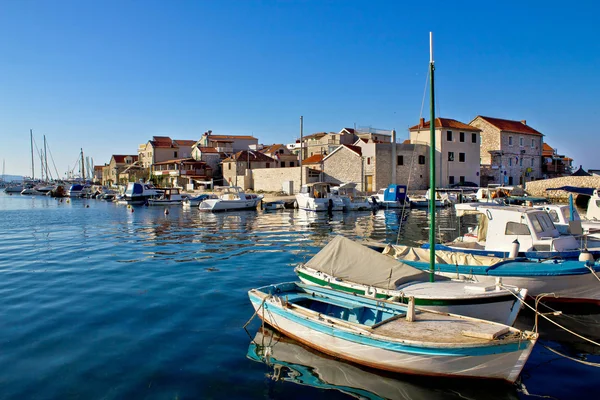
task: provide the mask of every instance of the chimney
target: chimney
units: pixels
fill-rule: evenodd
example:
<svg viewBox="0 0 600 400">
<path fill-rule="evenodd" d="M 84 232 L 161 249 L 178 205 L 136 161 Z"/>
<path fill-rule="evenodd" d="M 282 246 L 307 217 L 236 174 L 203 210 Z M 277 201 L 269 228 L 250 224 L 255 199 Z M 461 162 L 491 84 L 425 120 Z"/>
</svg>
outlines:
<svg viewBox="0 0 600 400">
<path fill-rule="evenodd" d="M 521 120 L 521 123 L 525 125 L 526 125 L 526 120 Z"/>
<path fill-rule="evenodd" d="M 424 127 L 424 122 L 425 122 L 424 118 L 420 118 L 419 127 L 420 128 Z"/>
</svg>

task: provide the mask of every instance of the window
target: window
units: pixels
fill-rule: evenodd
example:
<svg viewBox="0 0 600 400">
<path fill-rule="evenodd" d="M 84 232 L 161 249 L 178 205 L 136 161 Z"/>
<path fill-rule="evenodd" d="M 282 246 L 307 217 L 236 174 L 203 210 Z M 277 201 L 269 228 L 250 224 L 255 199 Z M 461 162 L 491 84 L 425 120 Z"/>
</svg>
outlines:
<svg viewBox="0 0 600 400">
<path fill-rule="evenodd" d="M 177 158 L 178 156 L 178 152 L 176 151 L 174 151 L 174 158 Z"/>
<path fill-rule="evenodd" d="M 451 142 L 453 141 L 452 132 L 453 131 L 447 131 L 447 141 Z"/>
<path fill-rule="evenodd" d="M 398 155 L 397 158 L 397 165 L 404 165 L 403 160 L 403 155 Z"/>
<path fill-rule="evenodd" d="M 472 133 L 472 143 L 477 143 L 477 135 L 476 133 Z"/>
<path fill-rule="evenodd" d="M 525 224 L 513 222 L 507 222 L 505 230 L 505 235 L 530 235 L 531 233 L 528 226 Z"/>
<path fill-rule="evenodd" d="M 454 152 L 448 152 L 448 161 L 454 161 Z"/>
<path fill-rule="evenodd" d="M 535 146 L 535 140 L 533 139 L 531 139 L 531 148 L 534 148 Z"/>
<path fill-rule="evenodd" d="M 558 214 L 556 210 L 549 210 L 548 213 L 551 218 L 554 222 L 560 222 Z"/>
<path fill-rule="evenodd" d="M 508 138 L 508 145 L 511 146 L 513 145 L 513 138 L 514 137 L 510 136 Z"/>
<path fill-rule="evenodd" d="M 465 153 L 459 153 L 459 162 L 465 162 L 466 158 L 466 157 Z"/>
<path fill-rule="evenodd" d="M 531 221 L 535 232 L 538 233 L 542 232 L 543 230 L 539 220 L 534 216 L 532 216 Z"/>
<path fill-rule="evenodd" d="M 508 184 L 511 185 L 513 185 L 513 177 L 511 176 L 509 176 L 508 180 Z"/>
<path fill-rule="evenodd" d="M 425 156 L 423 155 L 419 155 L 418 162 L 420 165 L 424 165 L 425 163 Z"/>
<path fill-rule="evenodd" d="M 289 165 L 290 167 L 294 167 L 295 163 L 292 161 L 290 161 Z"/>
<path fill-rule="evenodd" d="M 465 140 L 465 133 L 463 132 L 459 132 L 459 140 L 460 142 L 464 142 Z"/>
<path fill-rule="evenodd" d="M 370 157 L 367 157 L 367 165 L 370 165 L 371 161 Z"/>
<path fill-rule="evenodd" d="M 266 164 L 266 168 L 270 168 L 270 164 L 268 161 Z"/>
<path fill-rule="evenodd" d="M 284 150 L 283 149 L 279 149 L 279 154 L 284 154 Z"/>
<path fill-rule="evenodd" d="M 521 138 L 519 138 L 519 143 L 520 147 L 523 147 L 524 145 L 524 140 L 521 136 Z"/>
<path fill-rule="evenodd" d="M 450 185 L 454 184 L 455 183 L 454 176 L 449 176 L 448 179 Z"/>
<path fill-rule="evenodd" d="M 283 161 L 280 162 L 280 167 L 283 167 L 281 168 L 285 167 L 285 162 Z"/>
<path fill-rule="evenodd" d="M 465 176 L 460 176 L 459 178 L 459 182 L 462 183 L 466 182 L 465 181 Z"/>
<path fill-rule="evenodd" d="M 523 160 L 522 156 L 519 160 L 519 164 L 522 168 L 523 164 Z"/>
<path fill-rule="evenodd" d="M 228 163 L 228 169 L 231 170 L 231 163 Z"/>
<path fill-rule="evenodd" d="M 512 166 L 512 158 L 509 158 L 509 166 Z"/>
</svg>

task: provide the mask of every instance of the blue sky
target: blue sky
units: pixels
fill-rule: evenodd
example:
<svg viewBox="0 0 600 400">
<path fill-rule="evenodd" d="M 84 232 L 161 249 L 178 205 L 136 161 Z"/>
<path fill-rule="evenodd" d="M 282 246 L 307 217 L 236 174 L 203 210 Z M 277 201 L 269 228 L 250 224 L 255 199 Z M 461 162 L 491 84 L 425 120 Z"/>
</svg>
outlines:
<svg viewBox="0 0 600 400">
<path fill-rule="evenodd" d="M 305 134 L 321 131 L 338 131 L 343 127 L 356 125 L 398 130 L 400 139 L 407 136 L 407 127 L 418 123 L 427 73 L 429 31 L 435 32 L 436 92 L 440 116 L 468 122 L 477 115 L 523 120 L 546 135 L 545 141 L 587 168 L 598 168 L 598 125 L 592 122 L 598 111 L 600 51 L 595 19 L 599 9 L 593 2 L 511 1 L 406 2 L 402 1 L 137 1 L 0 0 L 0 159 L 6 160 L 6 174 L 30 174 L 29 129 L 33 129 L 36 142 L 41 145 L 45 133 L 60 175 L 72 168 L 81 148 L 99 165 L 109 161 L 111 154 L 136 154 L 138 145 L 157 135 L 168 135 L 176 139 L 196 139 L 207 129 L 223 134 L 253 134 L 264 144 L 293 142 L 299 134 L 299 115 L 305 116 Z"/>
</svg>

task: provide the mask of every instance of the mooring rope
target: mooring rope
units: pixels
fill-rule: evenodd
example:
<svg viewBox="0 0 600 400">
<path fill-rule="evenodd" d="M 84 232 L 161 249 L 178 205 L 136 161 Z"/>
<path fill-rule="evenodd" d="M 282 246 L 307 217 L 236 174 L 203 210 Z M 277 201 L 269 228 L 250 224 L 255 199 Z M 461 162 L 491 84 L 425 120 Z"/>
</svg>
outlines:
<svg viewBox="0 0 600 400">
<path fill-rule="evenodd" d="M 553 324 L 571 334 L 583 340 L 600 347 L 600 343 L 588 338 L 581 335 L 563 326 L 549 318 L 543 313 L 538 312 L 537 309 L 532 307 L 514 293 L 513 291 L 501 284 L 498 285 L 503 288 L 508 290 L 514 296 L 523 304 L 532 310 L 536 315 L 536 321 L 534 327 L 537 331 L 537 317 L 538 315 L 544 318 Z M 542 297 L 550 295 L 557 297 L 554 293 L 546 293 L 536 297 L 536 308 L 539 301 Z"/>
<path fill-rule="evenodd" d="M 262 301 L 260 305 L 255 311 L 254 313 L 250 318 L 244 325 L 243 328 L 245 329 L 251 322 L 256 316 L 258 314 L 259 310 L 263 308 L 264 304 L 269 297 L 272 297 L 270 296 L 266 296 Z"/>
<path fill-rule="evenodd" d="M 562 353 L 550 347 L 540 343 L 543 347 L 552 352 L 558 355 L 568 359 L 572 361 L 580 363 L 589 366 L 600 368 L 600 363 L 596 363 L 588 361 L 575 358 Z"/>
</svg>

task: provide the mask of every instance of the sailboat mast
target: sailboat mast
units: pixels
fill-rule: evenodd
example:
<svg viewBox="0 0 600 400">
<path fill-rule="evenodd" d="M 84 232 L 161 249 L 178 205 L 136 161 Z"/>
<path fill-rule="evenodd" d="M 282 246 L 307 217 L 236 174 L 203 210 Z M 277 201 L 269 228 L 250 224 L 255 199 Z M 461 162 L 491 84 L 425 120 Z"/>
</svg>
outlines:
<svg viewBox="0 0 600 400">
<path fill-rule="evenodd" d="M 429 62 L 430 82 L 430 197 L 429 201 L 430 219 L 429 234 L 430 256 L 430 282 L 434 282 L 435 262 L 435 247 L 436 241 L 435 234 L 436 198 L 436 165 L 435 160 L 436 156 L 435 133 L 435 107 L 434 84 L 434 74 L 433 45 L 433 36 L 431 31 L 430 33 L 430 64 Z"/>
<path fill-rule="evenodd" d="M 45 171 L 46 181 L 49 181 L 49 175 L 47 157 L 47 147 L 46 138 L 44 134 L 44 159 Z"/>
<path fill-rule="evenodd" d="M 35 180 L 34 165 L 34 159 L 33 142 L 32 129 L 30 129 L 30 138 L 31 154 L 31 158 L 32 176 L 32 180 Z"/>
<path fill-rule="evenodd" d="M 84 155 L 82 148 L 81 151 L 81 175 L 84 182 L 85 182 L 85 172 Z"/>
</svg>

